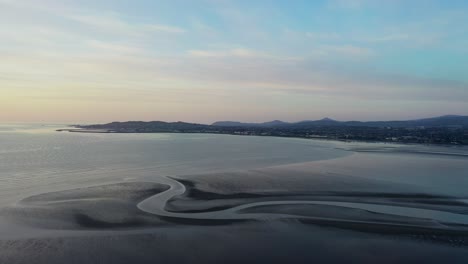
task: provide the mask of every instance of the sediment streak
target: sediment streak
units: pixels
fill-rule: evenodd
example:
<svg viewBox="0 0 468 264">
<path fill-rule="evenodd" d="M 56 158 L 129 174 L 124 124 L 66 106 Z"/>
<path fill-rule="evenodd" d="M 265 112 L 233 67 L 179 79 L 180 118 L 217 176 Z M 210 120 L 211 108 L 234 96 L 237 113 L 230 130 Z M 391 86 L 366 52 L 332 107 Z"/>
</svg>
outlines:
<svg viewBox="0 0 468 264">
<path fill-rule="evenodd" d="M 322 222 L 326 221 L 356 224 L 365 224 L 382 225 L 396 227 L 421 227 L 421 226 L 409 223 L 399 223 L 380 221 L 373 221 L 351 220 L 337 218 L 317 217 L 276 213 L 248 213 L 239 211 L 260 206 L 279 205 L 326 205 L 331 206 L 365 210 L 372 212 L 423 219 L 428 219 L 433 220 L 434 224 L 430 229 L 436 229 L 451 230 L 452 228 L 444 224 L 459 224 L 464 225 L 468 224 L 468 215 L 452 213 L 443 211 L 390 205 L 382 205 L 367 203 L 348 202 L 300 200 L 294 201 L 269 201 L 249 203 L 222 210 L 206 212 L 190 213 L 172 212 L 165 209 L 169 200 L 185 193 L 186 187 L 178 181 L 167 177 L 160 177 L 159 183 L 166 184 L 170 186 L 168 190 L 150 197 L 137 204 L 139 210 L 159 216 L 174 218 L 205 220 L 269 220 L 299 218 L 301 219 L 314 220 Z"/>
</svg>

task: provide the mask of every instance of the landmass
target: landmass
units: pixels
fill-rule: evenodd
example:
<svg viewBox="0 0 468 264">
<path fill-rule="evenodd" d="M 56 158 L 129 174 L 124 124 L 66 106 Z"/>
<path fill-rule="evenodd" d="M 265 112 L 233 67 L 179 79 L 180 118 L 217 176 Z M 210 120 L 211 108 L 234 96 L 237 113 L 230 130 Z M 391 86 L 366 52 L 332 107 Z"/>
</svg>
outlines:
<svg viewBox="0 0 468 264">
<path fill-rule="evenodd" d="M 295 123 L 289 123 L 277 120 L 263 123 L 245 123 L 230 121 L 224 121 L 216 122 L 210 125 L 182 122 L 174 122 L 152 121 L 148 122 L 140 121 L 116 122 L 105 124 L 81 125 L 74 125 L 72 129 L 62 129 L 57 131 L 97 133 L 201 133 L 261 136 L 308 138 L 335 140 L 354 141 L 389 142 L 404 143 L 440 144 L 451 145 L 468 145 L 468 116 L 459 116 L 449 115 L 440 117 L 402 121 L 373 121 L 369 122 L 353 121 L 342 122 L 327 118 L 314 121 L 303 121 Z"/>
</svg>

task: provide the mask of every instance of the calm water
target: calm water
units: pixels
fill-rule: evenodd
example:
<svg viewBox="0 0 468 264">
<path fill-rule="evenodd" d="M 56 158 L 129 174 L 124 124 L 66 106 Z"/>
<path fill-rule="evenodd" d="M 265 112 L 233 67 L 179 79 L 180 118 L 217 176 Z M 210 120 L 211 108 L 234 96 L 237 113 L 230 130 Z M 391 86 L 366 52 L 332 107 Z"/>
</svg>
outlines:
<svg viewBox="0 0 468 264">
<path fill-rule="evenodd" d="M 313 161 L 317 161 L 316 168 L 336 173 L 353 175 L 422 186 L 429 191 L 464 196 L 468 187 L 468 157 L 437 155 L 432 153 L 455 153 L 468 155 L 467 148 L 456 148 L 421 146 L 402 146 L 387 144 L 349 143 L 266 137 L 249 137 L 222 135 L 190 134 L 90 134 L 59 132 L 54 131 L 62 125 L 0 125 L 0 205 L 12 204 L 22 198 L 35 194 L 106 183 L 151 178 L 160 175 L 183 175 L 260 168 L 270 166 Z M 365 152 L 357 154 L 352 149 L 379 150 L 379 152 Z M 406 153 L 410 150 L 422 153 Z"/>
<path fill-rule="evenodd" d="M 195 134 L 95 134 L 54 132 L 64 126 L 48 125 L 0 125 L 0 210 L 6 208 L 6 217 L 0 219 L 0 263 L 221 263 L 345 263 L 467 263 L 468 256 L 465 238 L 456 237 L 445 240 L 430 235 L 427 243 L 409 236 L 384 235 L 344 229 L 302 224 L 296 221 L 266 221 L 234 225 L 208 226 L 173 223 L 148 230 L 138 228 L 125 230 L 76 230 L 37 228 L 36 221 L 55 227 L 54 223 L 73 223 L 72 214 L 85 211 L 91 217 L 112 222 L 116 216 L 134 217 L 137 204 L 113 203 L 103 198 L 100 203 L 89 202 L 101 197 L 101 191 L 91 192 L 85 190 L 81 200 L 68 200 L 70 189 L 130 181 L 151 181 L 162 182 L 163 176 L 176 176 L 206 183 L 203 187 L 213 191 L 247 190 L 299 191 L 358 193 L 363 190 L 372 193 L 386 192 L 400 194 L 409 192 L 450 196 L 451 200 L 468 200 L 468 149 L 464 147 L 451 147 L 370 143 L 351 143 L 282 138 Z M 436 203 L 430 207 L 415 208 L 411 203 L 381 205 L 373 203 L 373 197 L 354 201 L 352 196 L 340 201 L 277 201 L 282 199 L 247 204 L 198 216 L 222 216 L 246 208 L 265 207 L 280 217 L 282 210 L 293 214 L 296 207 L 301 209 L 300 214 L 310 212 L 326 217 L 342 216 L 347 220 L 361 220 L 366 214 L 371 218 L 371 224 L 382 220 L 391 222 L 393 218 L 374 220 L 375 213 L 388 213 L 393 216 L 418 217 L 454 223 L 466 223 L 467 215 L 459 211 L 452 213 Z M 39 206 L 15 203 L 36 194 L 46 194 L 53 201 Z M 151 197 L 167 202 L 173 195 L 168 191 Z M 16 205 L 20 218 L 13 218 L 7 213 Z M 200 200 L 192 201 L 192 206 L 206 206 L 210 201 Z M 157 201 L 148 204 L 165 213 L 165 203 L 159 209 Z M 22 218 L 32 221 L 32 226 L 13 220 Z M 353 209 L 371 210 L 368 214 Z M 180 199 L 182 205 L 191 200 Z M 187 213 L 188 219 L 197 214 Z M 254 173 L 244 171 L 258 168 Z M 161 195 L 170 195 L 162 200 Z M 61 205 L 54 202 L 56 197 Z"/>
<path fill-rule="evenodd" d="M 223 135 L 185 134 L 92 134 L 61 132 L 54 131 L 61 126 L 26 125 L 0 125 L 0 205 L 5 205 L 34 194 L 105 183 L 156 177 L 160 175 L 182 175 L 259 168 L 268 166 L 338 158 L 353 154 L 350 152 L 337 149 L 334 143 L 293 139 L 262 137 L 246 137 Z"/>
</svg>

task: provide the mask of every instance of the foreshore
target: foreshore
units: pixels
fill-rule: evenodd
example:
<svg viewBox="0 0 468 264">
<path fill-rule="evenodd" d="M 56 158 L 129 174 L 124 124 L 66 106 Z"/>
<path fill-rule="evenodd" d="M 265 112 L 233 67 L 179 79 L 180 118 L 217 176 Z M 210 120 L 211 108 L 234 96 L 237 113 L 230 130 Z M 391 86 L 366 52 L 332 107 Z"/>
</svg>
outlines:
<svg viewBox="0 0 468 264">
<path fill-rule="evenodd" d="M 117 133 L 115 132 L 110 130 L 98 129 L 58 129 L 55 131 L 60 132 L 66 132 L 83 133 Z"/>
<path fill-rule="evenodd" d="M 368 140 L 346 139 L 342 139 L 330 138 L 322 136 L 315 137 L 311 136 L 303 137 L 305 136 L 291 136 L 269 135 L 254 135 L 244 134 L 230 133 L 208 132 L 188 132 L 172 131 L 150 132 L 124 132 L 108 129 L 81 129 L 56 129 L 57 132 L 87 133 L 99 133 L 108 134 L 112 133 L 121 134 L 159 134 L 163 133 L 168 134 L 203 134 L 222 135 L 243 136 L 260 137 L 289 138 L 306 139 L 322 141 L 342 142 L 351 143 L 355 142 L 358 143 L 376 143 L 394 145 L 410 145 L 433 146 L 441 146 L 454 147 L 459 146 L 463 147 L 468 145 L 460 144 L 431 143 L 422 143 L 399 141 L 384 141 Z"/>
<path fill-rule="evenodd" d="M 376 262 L 395 257 L 398 263 L 431 262 L 466 263 L 468 248 L 467 202 L 453 190 L 444 194 L 430 192 L 428 188 L 418 188 L 413 185 L 396 183 L 386 176 L 380 178 L 373 173 L 366 175 L 357 169 L 351 169 L 355 175 L 342 174 L 341 169 L 349 170 L 349 164 L 361 164 L 358 159 L 369 157 L 370 153 L 361 153 L 341 158 L 239 171 L 172 176 L 154 175 L 116 183 L 46 192 L 25 198 L 0 212 L 0 229 L 1 263 L 48 263 L 99 263 L 103 261 L 120 264 L 131 262 L 145 263 L 191 263 L 195 262 L 216 263 L 222 258 L 225 263 L 269 263 L 286 262 L 303 263 L 303 260 L 332 263 L 345 263 L 351 254 L 357 262 Z M 381 154 L 375 164 L 383 161 L 394 162 Z M 454 158 L 454 168 L 463 161 Z M 185 254 L 179 254 L 182 247 Z"/>
</svg>

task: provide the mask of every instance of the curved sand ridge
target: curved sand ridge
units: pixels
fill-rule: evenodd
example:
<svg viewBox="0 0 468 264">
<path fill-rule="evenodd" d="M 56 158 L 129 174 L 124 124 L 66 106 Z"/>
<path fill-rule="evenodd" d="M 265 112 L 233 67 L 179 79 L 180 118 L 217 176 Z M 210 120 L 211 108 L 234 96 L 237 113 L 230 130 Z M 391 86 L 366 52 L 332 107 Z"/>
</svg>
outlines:
<svg viewBox="0 0 468 264">
<path fill-rule="evenodd" d="M 363 224 L 381 225 L 397 227 L 411 227 L 418 228 L 422 226 L 406 223 L 399 223 L 380 221 L 364 221 L 322 217 L 316 217 L 279 213 L 250 213 L 247 211 L 260 207 L 280 205 L 321 205 L 364 210 L 377 213 L 429 220 L 435 225 L 430 228 L 445 230 L 455 230 L 449 225 L 468 225 L 468 215 L 454 213 L 436 210 L 424 209 L 409 207 L 366 203 L 348 202 L 299 200 L 293 201 L 273 201 L 255 202 L 232 207 L 232 208 L 216 211 L 193 213 L 183 213 L 166 211 L 166 204 L 172 199 L 186 192 L 186 187 L 178 181 L 167 177 L 160 177 L 160 183 L 170 185 L 169 189 L 163 192 L 150 197 L 137 204 L 137 207 L 141 210 L 158 216 L 174 218 L 205 220 L 268 220 L 298 218 L 321 222 L 326 221 L 335 222 Z"/>
<path fill-rule="evenodd" d="M 382 200 L 377 197 L 356 193 L 351 198 L 337 194 L 330 196 L 301 196 L 293 192 L 262 195 L 252 193 L 248 198 L 231 198 L 237 195 L 219 195 L 212 199 L 191 194 L 195 189 L 201 190 L 187 182 L 166 177 L 158 177 L 152 182 L 130 182 L 91 187 L 43 194 L 30 197 L 21 201 L 1 214 L 16 223 L 36 227 L 50 234 L 51 230 L 75 231 L 74 234 L 87 230 L 103 230 L 129 232 L 137 232 L 176 224 L 197 225 L 223 225 L 249 221 L 267 221 L 282 220 L 293 221 L 297 224 L 308 224 L 335 227 L 375 233 L 408 234 L 432 235 L 436 234 L 461 237 L 464 242 L 468 235 L 468 215 L 462 214 L 466 211 L 467 205 L 456 200 L 443 200 L 447 204 L 456 204 L 457 208 L 438 204 L 441 200 L 429 198 L 418 204 L 406 198 L 396 203 L 391 198 Z M 206 209 L 194 211 L 192 206 L 199 208 L 201 204 Z"/>
</svg>

